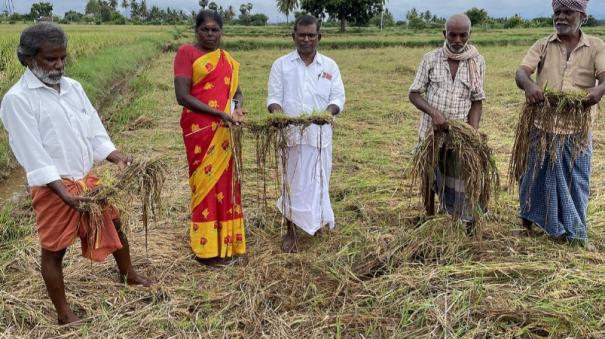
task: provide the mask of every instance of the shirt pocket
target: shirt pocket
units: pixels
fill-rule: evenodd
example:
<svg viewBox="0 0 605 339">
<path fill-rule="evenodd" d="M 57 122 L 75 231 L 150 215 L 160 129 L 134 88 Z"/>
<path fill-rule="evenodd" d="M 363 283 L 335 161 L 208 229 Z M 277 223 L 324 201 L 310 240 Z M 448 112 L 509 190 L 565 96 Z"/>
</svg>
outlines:
<svg viewBox="0 0 605 339">
<path fill-rule="evenodd" d="M 326 101 L 329 101 L 332 82 L 331 80 L 328 80 L 324 78 L 320 78 L 318 81 L 317 86 L 317 92 L 320 97 Z"/>
<path fill-rule="evenodd" d="M 442 72 L 433 71 L 429 73 L 429 79 L 431 83 L 445 83 L 445 82 L 447 79 L 447 75 Z"/>
<path fill-rule="evenodd" d="M 429 88 L 431 88 L 432 89 L 428 92 L 436 93 L 445 91 L 449 91 L 449 85 L 447 81 L 447 76 L 443 72 L 439 72 L 433 71 L 429 73 Z"/>
<path fill-rule="evenodd" d="M 470 80 L 461 78 L 460 80 L 460 84 L 456 89 L 458 97 L 463 100 L 467 100 L 470 99 L 472 90 Z"/>
<path fill-rule="evenodd" d="M 584 64 L 578 64 L 578 66 L 573 82 L 574 86 L 581 87 L 579 88 L 585 89 L 594 87 L 596 84 L 596 80 L 595 71 L 594 67 L 590 67 Z"/>
</svg>

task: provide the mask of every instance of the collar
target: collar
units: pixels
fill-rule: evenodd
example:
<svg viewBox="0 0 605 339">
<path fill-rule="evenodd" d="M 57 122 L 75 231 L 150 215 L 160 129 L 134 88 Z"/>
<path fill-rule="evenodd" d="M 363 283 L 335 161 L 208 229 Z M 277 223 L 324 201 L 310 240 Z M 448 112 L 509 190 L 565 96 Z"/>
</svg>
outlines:
<svg viewBox="0 0 605 339">
<path fill-rule="evenodd" d="M 33 72 L 27 66 L 24 75 L 24 79 L 29 89 L 33 89 L 42 88 L 53 89 L 48 86 L 35 76 Z M 61 77 L 60 83 L 61 93 L 65 93 L 69 90 L 70 86 L 68 81 L 66 81 L 65 77 Z"/>
<path fill-rule="evenodd" d="M 578 44 L 578 48 L 580 46 L 586 46 L 590 47 L 591 45 L 589 40 L 586 34 L 585 35 L 581 29 L 580 30 L 580 39 Z M 561 41 L 557 33 L 555 33 L 549 38 L 548 42 L 555 42 L 553 41 L 561 42 Z"/>
<path fill-rule="evenodd" d="M 320 51 L 316 51 L 314 59 L 312 63 L 310 64 L 316 63 L 320 65 L 324 64 L 323 63 L 323 60 L 322 55 L 318 52 Z M 294 50 L 291 54 L 290 61 L 295 61 L 299 60 L 302 61 L 302 59 L 299 54 L 297 50 Z"/>
</svg>

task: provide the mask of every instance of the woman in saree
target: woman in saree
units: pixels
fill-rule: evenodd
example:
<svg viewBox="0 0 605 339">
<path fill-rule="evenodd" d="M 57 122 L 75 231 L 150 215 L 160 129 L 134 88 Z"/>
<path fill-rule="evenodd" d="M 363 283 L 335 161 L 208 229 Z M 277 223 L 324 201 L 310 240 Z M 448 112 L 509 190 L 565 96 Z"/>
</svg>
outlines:
<svg viewBox="0 0 605 339">
<path fill-rule="evenodd" d="M 243 118 L 242 102 L 243 96 L 238 84 L 239 63 L 232 58 L 229 53 L 219 48 L 223 24 L 222 19 L 215 11 L 205 10 L 197 14 L 196 25 L 197 44 L 193 45 L 186 44 L 180 47 L 174 60 L 174 81 L 177 101 L 183 108 L 180 123 L 187 155 L 189 170 L 189 182 L 192 194 L 191 199 L 190 245 L 198 260 L 211 261 L 245 253 L 246 248 L 242 207 L 240 193 L 240 186 L 236 173 L 233 148 L 230 136 L 230 126 L 239 123 Z"/>
</svg>

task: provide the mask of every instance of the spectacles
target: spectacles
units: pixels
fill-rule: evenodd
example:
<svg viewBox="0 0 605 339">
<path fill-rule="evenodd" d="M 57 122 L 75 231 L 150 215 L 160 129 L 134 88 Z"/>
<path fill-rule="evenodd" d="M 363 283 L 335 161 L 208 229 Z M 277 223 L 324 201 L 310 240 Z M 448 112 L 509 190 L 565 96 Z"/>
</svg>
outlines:
<svg viewBox="0 0 605 339">
<path fill-rule="evenodd" d="M 317 33 L 295 33 L 295 36 L 299 39 L 303 40 L 306 38 L 310 39 L 308 40 L 313 40 L 317 38 L 320 35 Z"/>
</svg>

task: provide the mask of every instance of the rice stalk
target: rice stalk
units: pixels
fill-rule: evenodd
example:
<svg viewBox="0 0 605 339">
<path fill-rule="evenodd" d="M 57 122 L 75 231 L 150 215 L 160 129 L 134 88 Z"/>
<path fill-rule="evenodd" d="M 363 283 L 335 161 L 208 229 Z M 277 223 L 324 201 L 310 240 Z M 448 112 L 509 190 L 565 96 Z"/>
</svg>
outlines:
<svg viewBox="0 0 605 339">
<path fill-rule="evenodd" d="M 536 165 L 544 163 L 547 153 L 549 156 L 549 165 L 553 165 L 557 160 L 560 150 L 564 145 L 566 139 L 570 140 L 572 147 L 572 164 L 580 152 L 587 146 L 591 120 L 590 107 L 584 104 L 585 94 L 581 92 L 558 92 L 546 90 L 544 94 L 545 99 L 542 103 L 532 104 L 526 103 L 520 113 L 510 161 L 508 177 L 509 187 L 513 187 L 527 170 L 528 156 L 532 145 L 532 138 L 535 138 Z"/>
<path fill-rule="evenodd" d="M 321 126 L 333 124 L 334 120 L 332 114 L 322 113 L 314 113 L 293 117 L 280 114 L 265 115 L 260 118 L 245 121 L 235 128 L 238 137 L 234 141 L 234 148 L 239 150 L 241 155 L 241 145 L 242 131 L 245 130 L 250 133 L 255 142 L 257 175 L 262 181 L 262 200 L 266 208 L 267 204 L 267 184 L 270 171 L 274 169 L 278 171 L 279 175 L 273 177 L 275 186 L 281 190 L 282 198 L 282 209 L 284 211 L 290 200 L 290 190 L 285 179 L 287 175 L 288 154 L 287 150 L 288 146 L 288 141 L 293 129 L 301 135 L 304 133 L 305 129 L 314 124 Z M 319 141 L 321 145 L 321 133 L 319 133 Z"/>
<path fill-rule="evenodd" d="M 161 194 L 165 178 L 166 164 L 162 159 L 157 158 L 149 160 L 135 160 L 123 171 L 116 176 L 106 172 L 101 179 L 102 185 L 97 189 L 86 192 L 83 196 L 92 200 L 81 204 L 80 209 L 89 220 L 91 230 L 88 241 L 93 247 L 95 235 L 104 227 L 103 220 L 103 213 L 108 206 L 113 206 L 128 218 L 128 203 L 138 200 L 141 202 L 142 220 L 145 232 L 145 243 L 147 249 L 148 237 L 148 227 L 150 214 L 156 220 L 162 210 Z"/>
<path fill-rule="evenodd" d="M 487 136 L 479 132 L 463 121 L 457 120 L 448 120 L 449 127 L 448 131 L 429 134 L 419 146 L 414 155 L 407 175 L 412 178 L 412 186 L 420 181 L 420 194 L 425 199 L 426 191 L 423 186 L 423 182 L 428 178 L 428 183 L 433 183 L 435 176 L 435 171 L 439 161 L 439 156 L 442 149 L 452 150 L 456 159 L 460 162 L 462 171 L 460 179 L 464 181 L 466 193 L 465 198 L 465 204 L 471 206 L 475 220 L 480 221 L 481 211 L 487 209 L 492 193 L 497 193 L 499 186 L 499 176 L 495 161 L 491 150 L 487 143 Z"/>
</svg>

